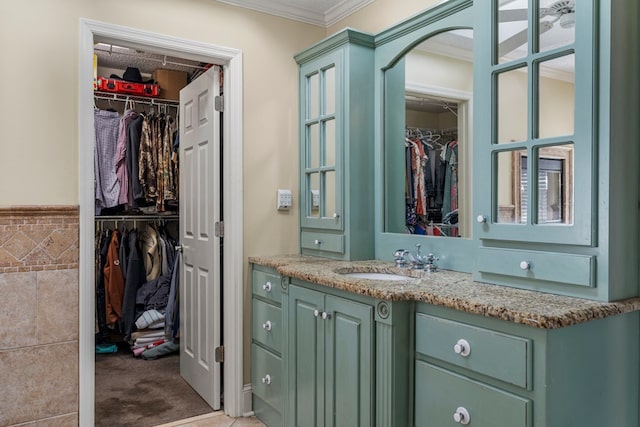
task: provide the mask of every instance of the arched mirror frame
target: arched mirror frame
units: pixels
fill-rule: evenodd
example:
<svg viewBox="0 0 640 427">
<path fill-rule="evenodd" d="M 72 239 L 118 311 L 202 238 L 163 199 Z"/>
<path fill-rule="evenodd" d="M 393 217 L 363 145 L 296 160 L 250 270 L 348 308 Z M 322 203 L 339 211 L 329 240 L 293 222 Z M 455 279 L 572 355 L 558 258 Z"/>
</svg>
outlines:
<svg viewBox="0 0 640 427">
<path fill-rule="evenodd" d="M 376 168 L 375 197 L 376 214 L 375 218 L 376 258 L 386 260 L 392 259 L 392 252 L 401 248 L 413 251 L 416 244 L 422 244 L 422 253 L 431 252 L 440 258 L 439 264 L 441 268 L 471 273 L 473 266 L 473 239 L 450 238 L 387 232 L 384 223 L 394 214 L 388 208 L 387 181 L 384 175 L 390 170 L 404 170 L 398 164 L 402 160 L 388 155 L 386 142 L 392 129 L 394 118 L 390 116 L 389 105 L 397 105 L 400 101 L 404 106 L 404 74 L 402 80 L 403 86 L 389 90 L 385 73 L 414 47 L 430 37 L 449 30 L 474 29 L 473 0 L 451 0 L 434 7 L 404 22 L 381 33 L 376 36 L 375 68 L 376 98 L 375 159 Z M 395 114 L 405 114 L 403 109 Z M 477 79 L 474 72 L 474 86 Z M 476 53 L 474 48 L 474 61 Z"/>
</svg>

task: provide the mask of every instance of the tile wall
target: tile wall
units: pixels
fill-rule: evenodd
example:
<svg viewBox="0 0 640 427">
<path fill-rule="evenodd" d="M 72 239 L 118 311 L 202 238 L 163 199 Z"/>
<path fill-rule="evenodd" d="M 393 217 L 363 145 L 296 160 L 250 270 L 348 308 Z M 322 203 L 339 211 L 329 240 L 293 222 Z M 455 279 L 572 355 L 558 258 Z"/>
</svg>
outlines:
<svg viewBox="0 0 640 427">
<path fill-rule="evenodd" d="M 79 212 L 77 207 L 0 207 L 0 396 L 0 426 L 78 426 L 78 312 Z"/>
</svg>

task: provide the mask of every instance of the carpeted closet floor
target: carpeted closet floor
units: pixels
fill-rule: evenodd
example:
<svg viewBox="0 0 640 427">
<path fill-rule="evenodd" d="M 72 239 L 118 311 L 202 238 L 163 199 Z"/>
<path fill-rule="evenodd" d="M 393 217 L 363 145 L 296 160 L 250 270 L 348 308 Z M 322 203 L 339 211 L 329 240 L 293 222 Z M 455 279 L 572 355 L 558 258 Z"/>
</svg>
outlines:
<svg viewBox="0 0 640 427">
<path fill-rule="evenodd" d="M 134 358 L 129 350 L 121 348 L 116 354 L 96 354 L 95 373 L 95 425 L 107 427 L 122 426 L 151 427 L 212 412 L 211 407 L 180 377 L 178 353 L 153 360 L 146 360 Z"/>
</svg>

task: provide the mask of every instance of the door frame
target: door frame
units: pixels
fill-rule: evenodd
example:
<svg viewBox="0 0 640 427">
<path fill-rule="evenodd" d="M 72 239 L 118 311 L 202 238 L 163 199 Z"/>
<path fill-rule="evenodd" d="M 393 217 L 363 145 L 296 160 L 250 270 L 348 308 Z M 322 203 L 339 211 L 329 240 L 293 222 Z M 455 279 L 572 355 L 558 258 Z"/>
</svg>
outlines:
<svg viewBox="0 0 640 427">
<path fill-rule="evenodd" d="M 79 178 L 79 399 L 79 426 L 94 426 L 95 394 L 95 340 L 94 336 L 95 310 L 95 294 L 90 284 L 95 283 L 94 262 L 94 188 L 93 145 L 86 142 L 94 140 L 93 95 L 93 58 L 94 38 L 110 41 L 174 56 L 222 65 L 224 78 L 223 150 L 222 154 L 223 174 L 223 215 L 225 226 L 225 247 L 222 264 L 224 275 L 222 283 L 222 314 L 225 355 L 222 377 L 224 388 L 224 412 L 233 418 L 244 414 L 243 397 L 243 219 L 242 126 L 242 52 L 238 50 L 97 21 L 81 18 L 79 22 L 78 87 L 78 156 Z"/>
</svg>

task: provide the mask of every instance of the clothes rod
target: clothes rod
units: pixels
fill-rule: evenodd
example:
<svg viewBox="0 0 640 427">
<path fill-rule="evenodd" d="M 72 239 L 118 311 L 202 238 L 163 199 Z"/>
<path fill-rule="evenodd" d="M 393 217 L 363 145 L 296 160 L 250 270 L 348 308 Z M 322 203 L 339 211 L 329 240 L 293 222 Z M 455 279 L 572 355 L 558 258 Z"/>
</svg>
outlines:
<svg viewBox="0 0 640 427">
<path fill-rule="evenodd" d="M 180 215 L 174 214 L 168 214 L 166 215 L 115 215 L 95 216 L 95 221 L 105 222 L 106 221 L 147 221 L 149 222 L 163 220 L 178 220 Z"/>
</svg>

